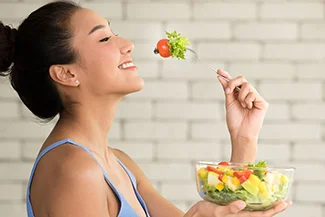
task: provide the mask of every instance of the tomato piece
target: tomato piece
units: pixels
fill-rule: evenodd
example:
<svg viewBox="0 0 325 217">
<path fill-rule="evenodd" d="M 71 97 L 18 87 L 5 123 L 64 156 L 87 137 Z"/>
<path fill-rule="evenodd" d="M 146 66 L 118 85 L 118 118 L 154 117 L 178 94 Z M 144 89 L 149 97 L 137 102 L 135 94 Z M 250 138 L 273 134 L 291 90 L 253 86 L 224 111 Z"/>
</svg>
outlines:
<svg viewBox="0 0 325 217">
<path fill-rule="evenodd" d="M 246 181 L 247 181 L 247 178 L 244 176 L 240 176 L 242 177 L 238 178 L 241 184 Z"/>
<path fill-rule="evenodd" d="M 224 174 L 224 172 L 215 168 L 211 166 L 207 166 L 206 170 L 209 171 L 214 172 L 218 174 Z"/>
<path fill-rule="evenodd" d="M 222 179 L 224 175 L 224 174 L 220 174 L 218 177 L 218 178 L 222 183 Z"/>
<path fill-rule="evenodd" d="M 234 176 L 238 178 L 238 179 L 246 174 L 245 173 L 244 171 L 235 171 L 234 174 Z"/>
<path fill-rule="evenodd" d="M 245 175 L 246 179 L 249 179 L 250 175 L 253 174 L 253 171 L 249 170 L 245 170 L 247 171 L 243 171 L 244 173 L 244 177 Z"/>
<path fill-rule="evenodd" d="M 157 51 L 160 55 L 161 56 L 165 58 L 167 58 L 171 56 L 171 55 L 168 44 L 169 40 L 167 39 L 162 39 L 158 41 L 156 48 Z"/>
<path fill-rule="evenodd" d="M 223 162 L 218 163 L 218 165 L 226 166 L 230 166 L 231 165 L 227 162 L 223 161 Z"/>
</svg>

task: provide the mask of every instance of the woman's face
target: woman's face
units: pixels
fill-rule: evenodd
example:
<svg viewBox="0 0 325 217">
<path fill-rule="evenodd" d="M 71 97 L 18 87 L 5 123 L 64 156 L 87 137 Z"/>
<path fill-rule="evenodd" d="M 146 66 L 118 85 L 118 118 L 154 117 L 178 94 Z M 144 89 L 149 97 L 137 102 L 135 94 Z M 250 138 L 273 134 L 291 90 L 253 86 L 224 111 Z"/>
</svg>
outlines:
<svg viewBox="0 0 325 217">
<path fill-rule="evenodd" d="M 93 96 L 99 96 L 114 95 L 121 96 L 143 89 L 144 81 L 138 74 L 137 67 L 132 62 L 131 53 L 134 47 L 133 43 L 131 41 L 115 36 L 111 29 L 107 20 L 93 11 L 86 9 L 80 9 L 71 17 L 71 23 L 74 33 L 73 46 L 77 51 L 80 58 L 78 66 L 78 81 L 80 82 L 80 86 L 87 94 L 91 94 Z"/>
</svg>

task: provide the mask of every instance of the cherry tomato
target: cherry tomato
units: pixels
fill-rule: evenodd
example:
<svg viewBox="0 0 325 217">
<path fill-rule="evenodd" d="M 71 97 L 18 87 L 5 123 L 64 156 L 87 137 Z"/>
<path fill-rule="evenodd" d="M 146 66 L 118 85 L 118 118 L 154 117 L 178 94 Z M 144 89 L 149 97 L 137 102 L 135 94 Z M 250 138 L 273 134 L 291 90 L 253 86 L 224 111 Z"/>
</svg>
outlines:
<svg viewBox="0 0 325 217">
<path fill-rule="evenodd" d="M 167 58 L 171 56 L 170 49 L 169 51 L 168 41 L 170 40 L 166 39 L 160 39 L 162 40 L 158 41 L 157 46 L 155 52 L 157 49 L 157 51 L 162 57 Z"/>
<path fill-rule="evenodd" d="M 224 161 L 225 162 L 221 162 L 217 164 L 219 165 L 226 166 L 230 166 L 230 164 L 229 163 Z"/>
<path fill-rule="evenodd" d="M 247 178 L 245 176 L 241 176 L 239 179 L 239 180 L 241 184 L 246 181 L 247 181 Z"/>
<path fill-rule="evenodd" d="M 211 166 L 207 166 L 206 170 L 217 173 L 218 174 L 224 174 L 224 172 L 215 168 Z"/>
</svg>

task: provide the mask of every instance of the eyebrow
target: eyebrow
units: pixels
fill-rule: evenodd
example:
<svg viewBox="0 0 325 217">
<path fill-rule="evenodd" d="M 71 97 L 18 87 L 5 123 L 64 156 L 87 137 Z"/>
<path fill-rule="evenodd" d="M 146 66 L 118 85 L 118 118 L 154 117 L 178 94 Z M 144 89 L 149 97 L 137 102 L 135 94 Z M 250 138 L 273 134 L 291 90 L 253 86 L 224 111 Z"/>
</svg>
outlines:
<svg viewBox="0 0 325 217">
<path fill-rule="evenodd" d="M 98 30 L 107 27 L 104 25 L 98 25 L 94 27 L 88 34 L 89 35 Z M 108 20 L 107 22 L 110 27 L 110 23 Z"/>
</svg>

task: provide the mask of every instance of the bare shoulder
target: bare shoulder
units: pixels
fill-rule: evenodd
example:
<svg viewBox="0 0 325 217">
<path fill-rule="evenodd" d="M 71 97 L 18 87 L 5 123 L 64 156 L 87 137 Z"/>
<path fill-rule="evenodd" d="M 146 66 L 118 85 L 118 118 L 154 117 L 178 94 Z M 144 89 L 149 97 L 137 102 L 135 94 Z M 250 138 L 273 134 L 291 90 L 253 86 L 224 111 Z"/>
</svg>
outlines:
<svg viewBox="0 0 325 217">
<path fill-rule="evenodd" d="M 70 145 L 62 145 L 48 152 L 39 163 L 39 170 L 37 176 L 33 185 L 42 187 L 40 188 L 46 192 L 46 197 L 43 195 L 37 198 L 37 190 L 41 190 L 36 186 L 35 191 L 31 191 L 31 196 L 35 193 L 36 204 L 43 204 L 52 216 L 108 216 L 107 205 L 107 201 L 103 176 L 101 169 L 91 155 L 84 150 L 76 146 Z M 46 200 L 36 201 L 42 199 L 42 198 Z"/>
<path fill-rule="evenodd" d="M 52 171 L 52 175 L 60 176 L 67 178 L 71 177 L 72 178 L 82 175 L 86 175 L 90 172 L 92 176 L 102 175 L 101 169 L 97 163 L 91 155 L 83 149 L 77 146 L 67 143 L 53 149 L 44 155 L 40 161 L 38 167 L 46 167 L 46 169 Z"/>
<path fill-rule="evenodd" d="M 140 180 L 143 178 L 144 174 L 143 172 L 134 160 L 127 154 L 123 151 L 119 149 L 112 149 L 113 152 L 116 156 L 131 172 L 135 177 L 137 181 L 137 185 L 139 183 L 139 179 Z"/>
<path fill-rule="evenodd" d="M 115 148 L 111 148 L 111 149 L 113 152 L 119 159 L 120 160 L 124 163 L 135 163 L 131 157 L 123 151 L 119 149 Z"/>
</svg>

